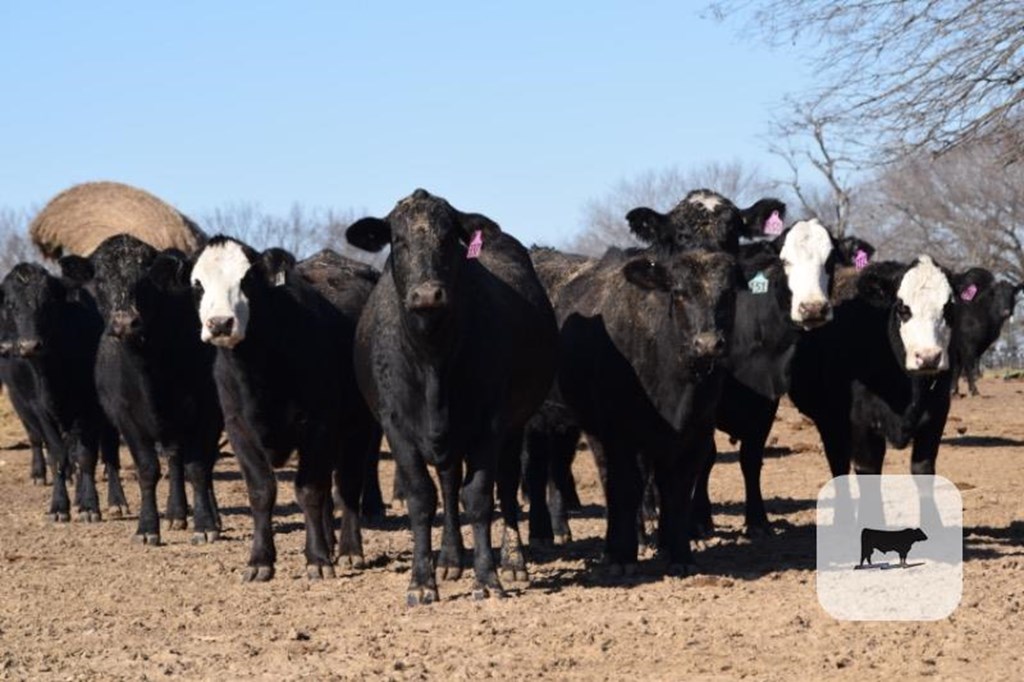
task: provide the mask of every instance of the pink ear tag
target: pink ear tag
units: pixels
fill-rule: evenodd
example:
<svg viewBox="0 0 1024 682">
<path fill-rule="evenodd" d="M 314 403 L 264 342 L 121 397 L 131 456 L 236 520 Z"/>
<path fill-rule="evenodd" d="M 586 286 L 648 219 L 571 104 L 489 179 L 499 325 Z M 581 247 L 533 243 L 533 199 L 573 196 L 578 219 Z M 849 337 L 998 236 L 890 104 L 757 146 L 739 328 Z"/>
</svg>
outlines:
<svg viewBox="0 0 1024 682">
<path fill-rule="evenodd" d="M 467 250 L 466 259 L 475 259 L 479 258 L 483 244 L 482 231 L 480 230 L 476 230 L 473 235 Z"/>
<path fill-rule="evenodd" d="M 961 299 L 968 302 L 973 300 L 977 293 L 977 287 L 975 284 L 971 284 L 962 291 L 960 295 Z"/>
<path fill-rule="evenodd" d="M 778 211 L 773 211 L 764 224 L 764 234 L 776 236 L 782 234 L 784 227 L 783 222 L 779 215 Z"/>
<path fill-rule="evenodd" d="M 865 268 L 869 263 L 869 256 L 867 252 L 861 249 L 860 249 L 855 253 L 854 264 L 856 269 L 861 270 Z"/>
</svg>

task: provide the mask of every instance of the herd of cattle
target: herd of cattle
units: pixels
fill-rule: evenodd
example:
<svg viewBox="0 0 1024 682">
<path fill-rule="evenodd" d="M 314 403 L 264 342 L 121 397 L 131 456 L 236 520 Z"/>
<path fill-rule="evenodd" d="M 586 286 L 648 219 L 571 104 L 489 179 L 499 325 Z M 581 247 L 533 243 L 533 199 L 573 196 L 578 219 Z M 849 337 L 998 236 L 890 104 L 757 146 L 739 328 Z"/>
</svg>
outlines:
<svg viewBox="0 0 1024 682">
<path fill-rule="evenodd" d="M 73 505 L 85 522 L 101 519 L 96 472 L 99 457 L 106 465 L 109 509 L 116 514 L 128 509 L 119 476 L 118 445 L 122 438 L 135 461 L 142 498 L 134 541 L 158 546 L 162 537 L 156 496 L 160 455 L 167 458 L 169 493 L 165 514 L 170 528 L 187 528 L 186 479 L 192 488 L 193 543 L 216 541 L 221 528 L 212 475 L 225 431 L 247 485 L 255 532 L 244 580 L 265 581 L 274 576 L 276 555 L 271 519 L 276 499 L 275 470 L 297 453 L 296 496 L 305 518 L 307 572 L 311 579 L 333 576 L 337 561 L 354 568 L 362 562 L 361 515 L 383 513 L 377 468 L 382 433 L 391 448 L 415 543 L 408 603 L 438 600 L 436 572 L 453 579 L 463 572 L 461 519 L 473 526 L 474 597 L 503 594 L 501 580 L 524 581 L 528 573 L 518 526 L 520 481 L 530 500 L 530 543 L 569 539 L 566 513 L 576 499 L 570 465 L 584 434 L 597 460 L 607 501 L 606 559 L 610 576 L 634 571 L 647 518 L 657 518 L 657 545 L 672 573 L 692 570 L 691 539 L 713 528 L 707 480 L 715 459 L 715 428 L 737 438 L 746 490 L 746 525 L 751 532 L 769 527 L 759 480 L 766 441 L 783 394 L 817 425 L 832 474 L 880 472 L 887 443 L 912 449 L 912 472 L 933 473 L 954 381 L 963 372 L 974 392 L 979 355 L 995 340 L 1021 288 L 978 268 L 952 274 L 924 255 L 909 263 L 877 261 L 872 246 L 855 238 L 836 239 L 815 219 L 784 225 L 786 206 L 768 197 L 743 210 L 712 190 L 693 190 L 668 214 L 637 207 L 625 217 L 643 248 L 616 249 L 597 259 L 522 245 L 484 215 L 461 212 L 440 198 L 418 189 L 383 218 L 362 218 L 347 229 L 348 242 L 369 252 L 391 247 L 382 273 L 327 249 L 301 262 L 280 248 L 260 252 L 227 235 L 210 238 L 194 253 L 157 249 L 130 235 L 111 236 L 89 255 L 61 257 L 59 275 L 34 262 L 17 264 L 0 285 L 0 377 L 29 436 L 34 481 L 52 480 L 51 519 L 69 521 Z M 439 497 L 427 465 L 437 470 L 443 505 L 442 541 L 435 560 L 430 536 Z M 497 560 L 490 539 L 496 490 L 504 524 Z M 66 488 L 74 476 L 74 505 Z"/>
</svg>

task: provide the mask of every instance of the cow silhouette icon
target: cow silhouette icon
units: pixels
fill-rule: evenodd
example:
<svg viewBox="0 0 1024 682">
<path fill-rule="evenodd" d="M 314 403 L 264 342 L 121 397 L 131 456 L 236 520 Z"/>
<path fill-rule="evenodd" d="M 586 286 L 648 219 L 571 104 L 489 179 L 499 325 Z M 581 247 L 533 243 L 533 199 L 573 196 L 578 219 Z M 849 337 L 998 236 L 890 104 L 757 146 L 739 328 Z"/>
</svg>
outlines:
<svg viewBox="0 0 1024 682">
<path fill-rule="evenodd" d="M 860 562 L 856 568 L 862 568 L 866 560 L 868 566 L 872 566 L 871 556 L 875 550 L 883 553 L 892 552 L 897 552 L 900 559 L 899 565 L 904 568 L 908 567 L 906 560 L 913 543 L 928 540 L 927 535 L 919 528 L 910 528 L 893 531 L 864 528 L 861 533 Z"/>
</svg>

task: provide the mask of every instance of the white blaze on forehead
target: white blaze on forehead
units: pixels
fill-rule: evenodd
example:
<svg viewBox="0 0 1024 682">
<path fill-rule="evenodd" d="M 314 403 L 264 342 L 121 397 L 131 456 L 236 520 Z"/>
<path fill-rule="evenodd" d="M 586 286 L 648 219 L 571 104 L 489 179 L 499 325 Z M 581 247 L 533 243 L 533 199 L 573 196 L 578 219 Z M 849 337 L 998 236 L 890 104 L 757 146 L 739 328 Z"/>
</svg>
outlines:
<svg viewBox="0 0 1024 682">
<path fill-rule="evenodd" d="M 192 270 L 192 283 L 201 285 L 203 291 L 199 305 L 199 314 L 202 326 L 201 337 L 203 341 L 231 348 L 244 339 L 249 313 L 249 302 L 241 288 L 241 283 L 251 264 L 241 245 L 232 241 L 225 241 L 208 247 L 201 253 Z M 218 318 L 233 318 L 233 332 L 228 337 L 212 337 L 209 322 Z"/>
<path fill-rule="evenodd" d="M 828 278 L 827 263 L 833 248 L 832 240 L 828 232 L 817 219 L 796 222 L 786 234 L 785 241 L 780 253 L 791 294 L 791 319 L 797 323 L 803 323 L 805 319 L 805 309 L 823 306 L 828 302 Z M 831 318 L 831 310 L 826 317 Z"/>
<path fill-rule="evenodd" d="M 700 204 L 707 210 L 712 212 L 722 204 L 722 198 L 716 194 L 708 192 L 698 192 L 688 198 L 688 202 L 692 204 Z"/>
<path fill-rule="evenodd" d="M 900 334 L 906 353 L 905 367 L 909 370 L 921 369 L 921 358 L 941 353 L 938 370 L 948 369 L 948 349 L 950 337 L 950 328 L 944 317 L 945 307 L 951 299 L 953 292 L 945 273 L 927 256 L 921 256 L 915 264 L 903 275 L 896 296 L 910 310 L 910 318 L 900 324 Z"/>
</svg>

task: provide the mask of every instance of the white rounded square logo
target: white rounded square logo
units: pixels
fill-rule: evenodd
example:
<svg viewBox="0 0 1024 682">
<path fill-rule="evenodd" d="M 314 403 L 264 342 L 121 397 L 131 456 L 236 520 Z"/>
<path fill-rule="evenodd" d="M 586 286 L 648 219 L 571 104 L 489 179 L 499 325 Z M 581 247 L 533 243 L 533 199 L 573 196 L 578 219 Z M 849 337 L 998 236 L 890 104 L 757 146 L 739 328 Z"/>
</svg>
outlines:
<svg viewBox="0 0 1024 682">
<path fill-rule="evenodd" d="M 905 475 L 858 475 L 835 477 L 821 489 L 817 504 L 817 564 L 816 585 L 819 602 L 830 615 L 841 620 L 935 620 L 947 617 L 956 609 L 962 596 L 963 508 L 961 495 L 953 483 L 941 476 Z"/>
</svg>

